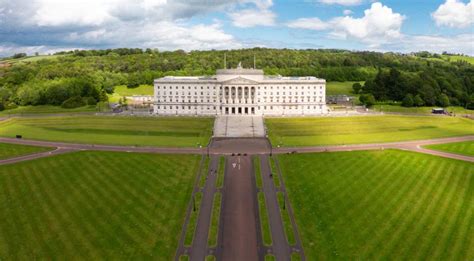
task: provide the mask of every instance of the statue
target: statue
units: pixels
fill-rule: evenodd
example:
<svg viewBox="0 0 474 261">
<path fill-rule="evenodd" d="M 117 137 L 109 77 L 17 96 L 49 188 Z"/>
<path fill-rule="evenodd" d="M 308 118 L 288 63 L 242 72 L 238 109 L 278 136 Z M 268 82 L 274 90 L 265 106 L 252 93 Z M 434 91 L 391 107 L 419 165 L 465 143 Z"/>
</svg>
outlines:
<svg viewBox="0 0 474 261">
<path fill-rule="evenodd" d="M 238 69 L 242 69 L 241 61 L 240 63 L 239 61 L 237 68 Z"/>
</svg>

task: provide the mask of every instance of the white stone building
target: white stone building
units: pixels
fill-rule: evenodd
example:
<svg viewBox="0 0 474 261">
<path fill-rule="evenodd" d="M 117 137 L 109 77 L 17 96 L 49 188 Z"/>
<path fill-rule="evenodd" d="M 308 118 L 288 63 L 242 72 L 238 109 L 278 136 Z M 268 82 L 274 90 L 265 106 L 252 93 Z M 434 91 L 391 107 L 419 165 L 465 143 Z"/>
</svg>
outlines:
<svg viewBox="0 0 474 261">
<path fill-rule="evenodd" d="M 285 116 L 320 115 L 328 112 L 325 101 L 326 80 L 313 77 L 297 77 L 265 76 L 262 69 L 244 69 L 240 65 L 235 69 L 219 69 L 214 77 L 179 77 L 169 76 L 154 80 L 154 113 L 160 115 L 254 115 Z"/>
</svg>

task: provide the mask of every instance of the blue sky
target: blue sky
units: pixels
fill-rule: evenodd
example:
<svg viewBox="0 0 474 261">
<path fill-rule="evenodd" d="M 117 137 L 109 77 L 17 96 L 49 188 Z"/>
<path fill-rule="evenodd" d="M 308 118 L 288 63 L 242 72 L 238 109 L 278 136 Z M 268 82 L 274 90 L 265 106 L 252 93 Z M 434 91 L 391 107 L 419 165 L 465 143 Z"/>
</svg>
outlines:
<svg viewBox="0 0 474 261">
<path fill-rule="evenodd" d="M 246 48 L 255 46 L 281 48 L 335 48 L 358 50 L 409 52 L 425 50 L 435 52 L 444 51 L 474 55 L 474 0 L 387 0 L 383 1 L 363 0 L 227 0 L 91 0 L 0 0 L 0 56 L 7 56 L 16 52 L 45 53 L 75 49 L 96 49 L 124 47 L 155 48 L 162 50 L 185 49 L 183 50 Z"/>
</svg>

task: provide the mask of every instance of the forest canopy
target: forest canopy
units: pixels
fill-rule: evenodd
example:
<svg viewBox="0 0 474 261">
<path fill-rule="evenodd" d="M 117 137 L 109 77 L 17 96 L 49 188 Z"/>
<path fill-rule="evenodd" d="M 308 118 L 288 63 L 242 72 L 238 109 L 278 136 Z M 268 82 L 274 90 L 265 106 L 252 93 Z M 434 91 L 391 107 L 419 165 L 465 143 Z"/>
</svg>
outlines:
<svg viewBox="0 0 474 261">
<path fill-rule="evenodd" d="M 4 107 L 19 105 L 41 105 L 45 104 L 60 105 L 70 98 L 81 97 L 89 100 L 102 101 L 107 99 L 107 93 L 112 93 L 116 85 L 127 85 L 130 89 L 143 84 L 152 84 L 154 79 L 168 75 L 184 76 L 191 75 L 213 75 L 215 70 L 223 67 L 223 58 L 226 53 L 228 67 L 235 67 L 241 60 L 243 67 L 253 67 L 255 57 L 257 67 L 263 69 L 266 74 L 279 74 L 285 76 L 315 76 L 331 81 L 366 81 L 360 93 L 372 94 L 377 101 L 403 101 L 408 96 L 421 98 L 424 105 L 434 105 L 446 102 L 446 97 L 451 105 L 474 106 L 474 66 L 464 61 L 450 62 L 431 58 L 430 54 L 409 55 L 392 53 L 366 52 L 354 52 L 343 50 L 311 50 L 273 49 L 260 48 L 218 51 L 166 51 L 121 48 L 102 50 L 80 50 L 58 53 L 49 59 L 27 60 L 18 60 L 12 59 L 0 61 L 0 101 Z"/>
</svg>

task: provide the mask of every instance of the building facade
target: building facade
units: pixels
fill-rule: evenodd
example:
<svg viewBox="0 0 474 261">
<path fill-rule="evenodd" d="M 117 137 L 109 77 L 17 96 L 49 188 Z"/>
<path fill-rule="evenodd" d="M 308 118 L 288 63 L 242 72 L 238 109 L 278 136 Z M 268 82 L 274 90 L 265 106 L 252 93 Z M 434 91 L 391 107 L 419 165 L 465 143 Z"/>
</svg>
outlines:
<svg viewBox="0 0 474 261">
<path fill-rule="evenodd" d="M 154 113 L 160 115 L 201 115 L 205 116 L 216 115 L 262 115 L 275 116 L 320 115 L 328 112 L 325 101 L 326 81 L 315 77 L 297 77 L 265 76 L 263 70 L 242 68 L 239 63 L 238 68 L 217 70 L 216 75 L 211 77 L 179 77 L 169 76 L 154 80 Z"/>
</svg>

